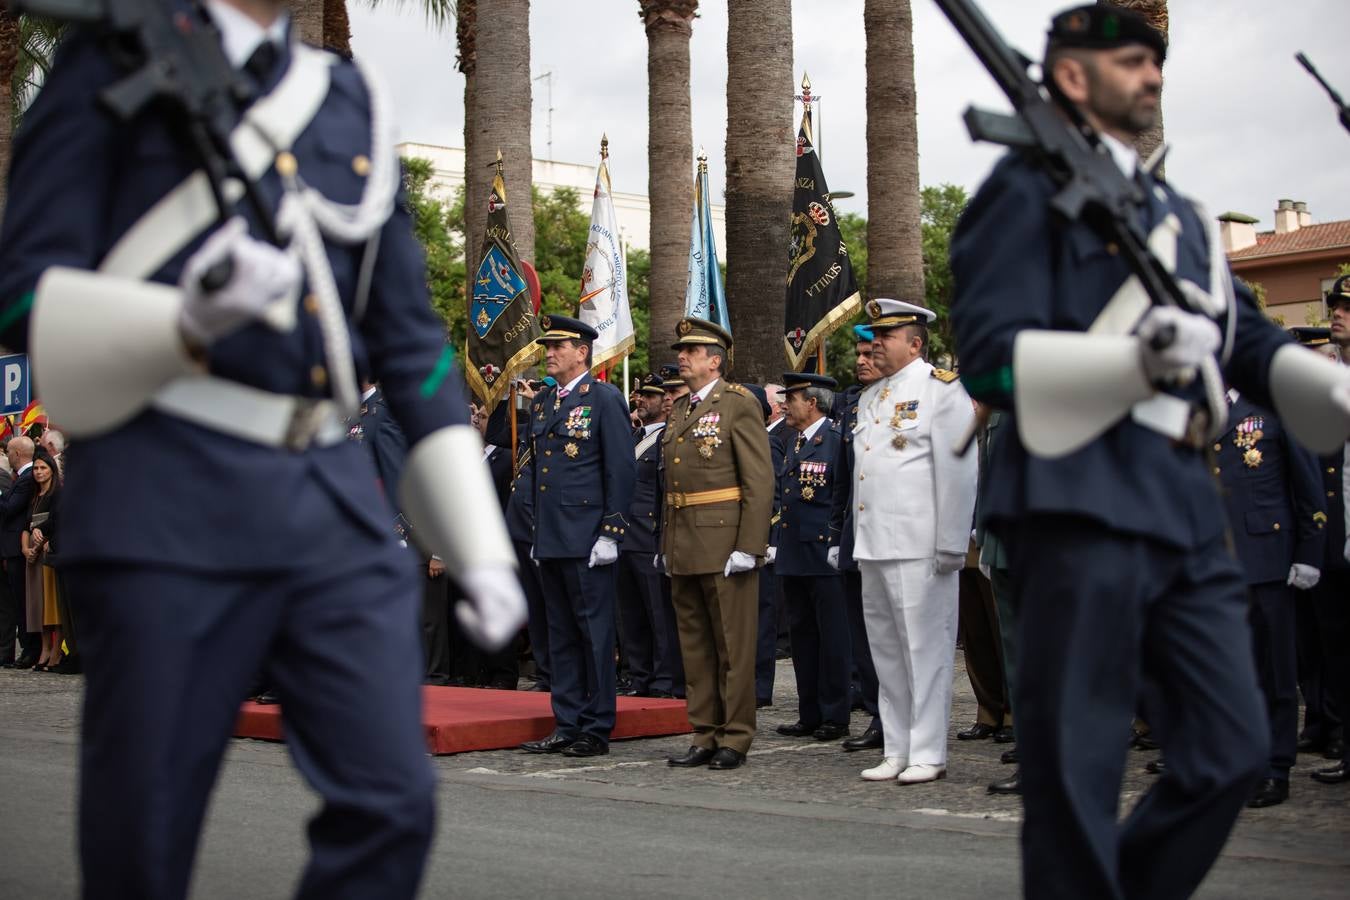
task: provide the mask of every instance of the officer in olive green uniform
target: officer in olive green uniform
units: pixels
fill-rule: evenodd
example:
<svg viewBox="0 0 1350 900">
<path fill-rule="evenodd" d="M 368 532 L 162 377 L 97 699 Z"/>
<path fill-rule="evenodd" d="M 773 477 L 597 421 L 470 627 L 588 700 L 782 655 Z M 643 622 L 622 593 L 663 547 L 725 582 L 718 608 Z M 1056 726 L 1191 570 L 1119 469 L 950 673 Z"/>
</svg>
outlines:
<svg viewBox="0 0 1350 900">
<path fill-rule="evenodd" d="M 684 755 L 668 760 L 673 766 L 735 769 L 743 762 L 756 730 L 754 674 L 758 608 L 758 567 L 766 553 L 775 479 L 760 405 L 743 387 L 723 380 L 730 361 L 731 334 L 712 323 L 687 317 L 678 324 L 679 373 L 691 392 L 676 401 L 662 439 L 665 500 L 662 516 L 662 551 L 672 582 L 672 594 L 686 674 L 688 713 L 694 732 L 693 745 Z"/>
</svg>

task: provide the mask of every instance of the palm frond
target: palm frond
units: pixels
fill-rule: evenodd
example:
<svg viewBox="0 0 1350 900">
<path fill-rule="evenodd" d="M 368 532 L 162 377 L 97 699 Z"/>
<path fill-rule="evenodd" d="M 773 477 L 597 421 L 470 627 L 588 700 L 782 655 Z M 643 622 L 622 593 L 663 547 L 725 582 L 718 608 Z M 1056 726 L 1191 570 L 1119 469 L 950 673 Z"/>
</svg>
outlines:
<svg viewBox="0 0 1350 900">
<path fill-rule="evenodd" d="M 453 30 L 456 16 L 457 3 L 453 0 L 359 0 L 363 6 L 373 9 L 384 7 L 400 8 L 420 7 L 425 15 L 427 22 L 439 30 L 448 31 Z"/>
<path fill-rule="evenodd" d="M 50 71 L 52 59 L 67 27 L 64 23 L 33 16 L 21 16 L 20 21 L 20 49 L 12 82 L 13 90 L 12 94 L 13 104 L 11 113 L 16 129 L 24 112 Z"/>
</svg>

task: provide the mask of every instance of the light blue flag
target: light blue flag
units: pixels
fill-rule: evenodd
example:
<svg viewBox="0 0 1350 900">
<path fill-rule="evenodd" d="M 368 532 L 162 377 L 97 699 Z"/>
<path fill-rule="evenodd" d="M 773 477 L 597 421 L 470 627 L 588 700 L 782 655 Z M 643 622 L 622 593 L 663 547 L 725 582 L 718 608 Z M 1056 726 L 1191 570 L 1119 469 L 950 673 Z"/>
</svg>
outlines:
<svg viewBox="0 0 1350 900">
<path fill-rule="evenodd" d="M 695 185 L 685 310 L 685 315 L 710 321 L 731 332 L 731 327 L 718 259 L 710 205 L 706 154 L 700 152 L 698 159 L 698 172 Z"/>
</svg>

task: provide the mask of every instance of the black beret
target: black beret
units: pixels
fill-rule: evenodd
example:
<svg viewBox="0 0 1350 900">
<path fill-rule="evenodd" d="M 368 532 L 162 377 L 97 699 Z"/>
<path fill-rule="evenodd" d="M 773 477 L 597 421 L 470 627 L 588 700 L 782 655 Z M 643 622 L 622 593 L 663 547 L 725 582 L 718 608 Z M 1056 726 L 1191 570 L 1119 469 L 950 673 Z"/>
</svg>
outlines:
<svg viewBox="0 0 1350 900">
<path fill-rule="evenodd" d="M 1066 10 L 1053 17 L 1048 35 L 1047 51 L 1057 48 L 1112 49 L 1139 43 L 1152 49 L 1157 53 L 1160 63 L 1166 58 L 1167 41 L 1164 35 L 1152 26 L 1140 15 L 1130 10 L 1108 5 L 1088 4 Z"/>
<path fill-rule="evenodd" d="M 756 398 L 760 405 L 763 414 L 766 419 L 771 414 L 771 407 L 768 401 L 766 392 L 764 387 L 759 384 L 741 384 L 743 388 Z"/>
<path fill-rule="evenodd" d="M 1341 303 L 1345 303 L 1350 302 L 1350 275 L 1344 275 L 1337 278 L 1328 292 L 1327 297 L 1327 302 L 1329 306 L 1335 306 Z"/>
</svg>

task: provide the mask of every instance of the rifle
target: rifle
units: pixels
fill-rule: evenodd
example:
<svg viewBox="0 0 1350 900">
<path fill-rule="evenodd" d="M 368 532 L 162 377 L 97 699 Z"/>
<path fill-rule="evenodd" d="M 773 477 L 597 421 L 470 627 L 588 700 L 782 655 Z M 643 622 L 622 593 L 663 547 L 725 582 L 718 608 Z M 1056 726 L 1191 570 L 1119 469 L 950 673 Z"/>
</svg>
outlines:
<svg viewBox="0 0 1350 900">
<path fill-rule="evenodd" d="M 1350 131 L 1350 107 L 1337 92 L 1321 75 L 1304 53 L 1298 52 L 1295 58 L 1312 76 L 1324 89 L 1338 109 L 1338 118 L 1343 127 Z"/>
<path fill-rule="evenodd" d="M 115 58 L 130 74 L 99 91 L 100 104 L 122 122 L 130 121 L 156 102 L 162 104 L 177 117 L 208 180 L 221 222 L 227 220 L 233 211 L 223 192 L 226 178 L 237 178 L 267 240 L 280 245 L 272 212 L 234 157 L 229 138 L 252 94 L 250 85 L 226 58 L 216 27 L 195 2 L 190 13 L 174 9 L 170 0 L 10 0 L 14 11 L 97 28 L 108 38 Z M 225 285 L 233 271 L 228 259 L 205 273 L 202 286 L 209 291 Z"/>
<path fill-rule="evenodd" d="M 1011 102 L 1015 113 L 1009 116 L 968 107 L 963 117 L 972 139 L 1019 148 L 1033 155 L 1060 188 L 1049 203 L 1066 221 L 1083 221 L 1106 242 L 1115 243 L 1153 305 L 1172 306 L 1195 312 L 1175 277 L 1149 249 L 1148 238 L 1135 212 L 1146 199 L 1141 186 L 1122 172 L 1097 133 L 1074 108 L 1056 103 L 1028 73 L 1031 60 L 1008 45 L 972 0 L 934 0 Z M 1162 329 L 1150 342 L 1155 350 L 1163 349 L 1176 338 L 1172 329 Z M 974 431 L 958 447 L 959 455 L 968 450 Z"/>
</svg>

